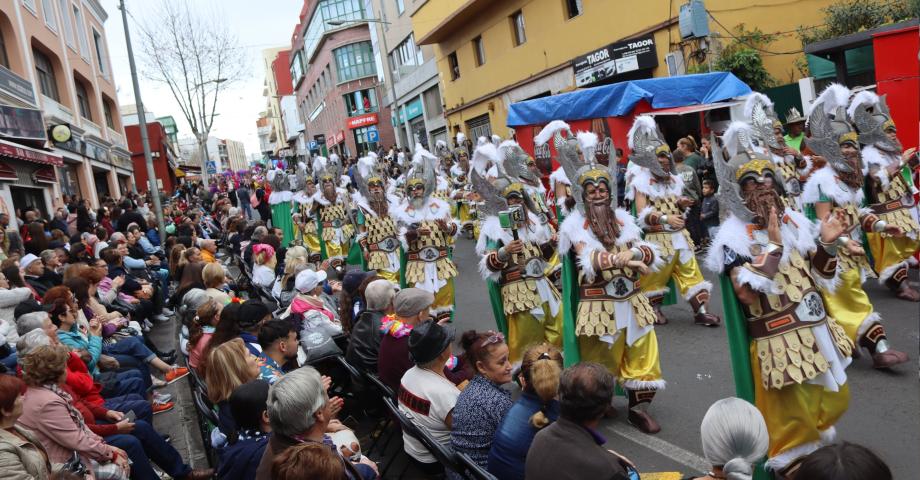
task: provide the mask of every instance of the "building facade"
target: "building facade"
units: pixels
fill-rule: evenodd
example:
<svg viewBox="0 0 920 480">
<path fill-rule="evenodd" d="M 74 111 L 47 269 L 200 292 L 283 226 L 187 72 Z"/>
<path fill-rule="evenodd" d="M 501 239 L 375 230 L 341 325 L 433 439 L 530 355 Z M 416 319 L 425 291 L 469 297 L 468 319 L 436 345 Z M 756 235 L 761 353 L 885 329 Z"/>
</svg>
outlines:
<svg viewBox="0 0 920 480">
<path fill-rule="evenodd" d="M 0 5 L 0 122 L 0 209 L 7 213 L 33 206 L 46 214 L 63 204 L 63 195 L 86 199 L 90 206 L 97 207 L 102 196 L 119 197 L 135 188 L 132 176 L 133 169 L 120 115 L 104 28 L 107 14 L 97 0 L 1 0 Z"/>
<path fill-rule="evenodd" d="M 371 16 L 362 0 L 306 0 L 292 38 L 290 70 L 299 109 L 304 119 L 305 137 L 316 153 L 325 154 L 334 152 L 342 156 L 356 157 L 379 146 L 389 146 L 395 143 L 389 108 L 381 107 L 384 90 L 378 79 L 377 59 L 373 51 L 368 24 L 362 20 Z"/>
<path fill-rule="evenodd" d="M 262 50 L 262 55 L 264 72 L 263 93 L 265 100 L 265 107 L 264 116 L 268 119 L 269 130 L 268 140 L 271 145 L 272 156 L 277 156 L 281 150 L 287 148 L 286 135 L 281 117 L 280 98 L 284 95 L 293 94 L 289 75 L 278 77 L 275 70 L 280 67 L 283 73 L 288 71 L 289 57 L 289 51 L 284 46 Z"/>
<path fill-rule="evenodd" d="M 680 73 L 702 53 L 705 58 L 730 42 L 739 24 L 777 35 L 768 48 L 773 52 L 793 52 L 802 50 L 794 31 L 799 27 L 824 23 L 823 8 L 835 2 L 831 0 L 817 0 L 804 7 L 799 3 L 776 0 L 705 0 L 704 19 L 712 34 L 704 39 L 682 39 L 679 23 L 680 2 L 620 2 L 593 0 L 509 0 L 498 2 L 488 0 L 446 1 L 402 0 L 407 9 L 418 4 L 411 17 L 417 45 L 433 46 L 445 109 L 444 113 L 452 136 L 461 131 L 470 137 L 495 134 L 505 137 L 511 134 L 506 124 L 508 106 L 515 102 L 564 92 L 579 87 Z M 763 62 L 768 72 L 781 83 L 792 83 L 802 76 L 794 66 L 796 54 L 764 55 Z"/>
<path fill-rule="evenodd" d="M 171 194 L 178 184 L 177 175 L 179 163 L 178 158 L 170 140 L 166 127 L 157 120 L 147 122 L 147 133 L 157 187 L 160 192 Z M 146 192 L 150 189 L 141 135 L 140 124 L 125 125 L 125 131 L 128 141 L 129 148 L 132 153 L 132 160 L 138 192 Z"/>
<path fill-rule="evenodd" d="M 413 148 L 416 140 L 429 149 L 439 140 L 448 140 L 439 83 L 438 70 L 432 45 L 419 46 L 416 42 L 412 24 L 412 16 L 425 2 L 409 0 L 390 1 L 386 0 L 368 0 L 377 18 L 387 23 L 369 23 L 376 33 L 372 38 L 376 52 L 382 51 L 385 43 L 387 51 L 383 52 L 386 88 L 383 103 L 392 107 L 392 91 L 388 85 L 394 84 L 398 115 L 392 116 L 398 145 Z"/>
</svg>

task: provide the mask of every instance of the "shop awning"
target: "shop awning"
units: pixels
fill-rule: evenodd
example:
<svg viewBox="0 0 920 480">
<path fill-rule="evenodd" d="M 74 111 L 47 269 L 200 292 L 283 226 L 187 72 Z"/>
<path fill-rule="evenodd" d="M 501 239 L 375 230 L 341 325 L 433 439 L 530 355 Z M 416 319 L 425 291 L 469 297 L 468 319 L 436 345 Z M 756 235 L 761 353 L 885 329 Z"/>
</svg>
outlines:
<svg viewBox="0 0 920 480">
<path fill-rule="evenodd" d="M 713 103 L 697 105 L 692 105 L 655 110 L 647 113 L 647 115 L 654 116 L 681 115 L 706 111 L 722 108 L 729 108 L 736 105 L 738 105 L 742 102 L 716 102 L 718 103 Z"/>
<path fill-rule="evenodd" d="M 25 161 L 56 166 L 63 166 L 63 160 L 61 156 L 51 154 L 47 152 L 4 140 L 0 140 L 0 156 L 12 158 Z"/>
</svg>

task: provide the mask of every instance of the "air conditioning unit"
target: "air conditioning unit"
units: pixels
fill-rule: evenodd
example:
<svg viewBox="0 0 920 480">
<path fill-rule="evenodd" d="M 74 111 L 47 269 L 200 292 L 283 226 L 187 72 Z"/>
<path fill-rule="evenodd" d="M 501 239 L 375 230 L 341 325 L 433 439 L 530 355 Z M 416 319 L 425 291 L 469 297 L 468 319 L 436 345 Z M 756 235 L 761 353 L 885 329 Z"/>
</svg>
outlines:
<svg viewBox="0 0 920 480">
<path fill-rule="evenodd" d="M 669 76 L 677 76 L 686 74 L 686 69 L 683 56 L 680 51 L 675 51 L 667 54 L 665 58 L 665 62 L 668 68 Z"/>
<path fill-rule="evenodd" d="M 679 16 L 679 28 L 682 39 L 697 38 L 708 36 L 710 32 L 708 24 L 708 14 L 702 0 L 691 0 L 680 7 Z"/>
</svg>

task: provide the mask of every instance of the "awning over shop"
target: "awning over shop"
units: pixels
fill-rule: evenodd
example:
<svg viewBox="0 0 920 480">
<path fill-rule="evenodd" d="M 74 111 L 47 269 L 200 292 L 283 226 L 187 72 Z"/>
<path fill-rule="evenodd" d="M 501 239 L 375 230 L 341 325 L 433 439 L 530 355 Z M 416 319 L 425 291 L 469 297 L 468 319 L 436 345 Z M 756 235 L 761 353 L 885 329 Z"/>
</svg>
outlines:
<svg viewBox="0 0 920 480">
<path fill-rule="evenodd" d="M 655 116 L 681 115 L 706 111 L 722 108 L 729 108 L 733 106 L 741 104 L 741 102 L 719 102 L 717 103 L 713 103 L 697 105 L 693 105 L 669 108 L 659 110 L 655 110 L 647 113 L 648 115 Z"/>
<path fill-rule="evenodd" d="M 51 154 L 47 152 L 4 140 L 0 140 L 0 156 L 38 163 L 56 166 L 63 166 L 63 160 L 61 156 Z"/>
<path fill-rule="evenodd" d="M 0 180 L 7 180 L 18 181 L 18 175 L 13 167 L 8 164 L 4 162 L 0 162 Z"/>
<path fill-rule="evenodd" d="M 728 72 L 709 73 L 628 81 L 510 104 L 507 123 L 509 127 L 545 124 L 555 119 L 568 120 L 627 116 L 640 100 L 646 100 L 655 110 L 714 103 L 749 94 L 751 90 L 744 82 Z"/>
</svg>

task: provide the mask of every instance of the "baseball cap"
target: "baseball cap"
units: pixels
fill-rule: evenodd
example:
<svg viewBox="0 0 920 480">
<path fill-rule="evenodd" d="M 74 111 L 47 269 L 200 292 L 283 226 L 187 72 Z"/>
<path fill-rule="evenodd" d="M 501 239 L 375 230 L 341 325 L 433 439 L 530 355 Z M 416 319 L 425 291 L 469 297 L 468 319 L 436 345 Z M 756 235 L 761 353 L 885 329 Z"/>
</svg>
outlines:
<svg viewBox="0 0 920 480">
<path fill-rule="evenodd" d="M 40 258 L 35 255 L 30 253 L 24 256 L 20 261 L 20 265 L 22 269 L 27 269 L 31 264 Z"/>
<path fill-rule="evenodd" d="M 326 280 L 327 276 L 326 272 L 322 270 L 318 271 L 307 269 L 296 275 L 295 282 L 295 287 L 299 292 L 304 293 L 311 291 L 317 287 L 321 283 Z"/>
</svg>

